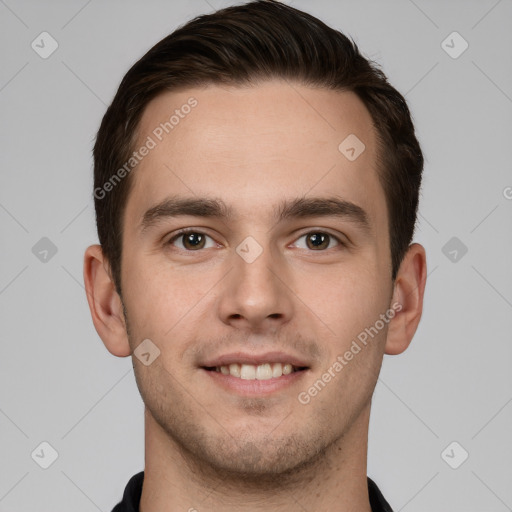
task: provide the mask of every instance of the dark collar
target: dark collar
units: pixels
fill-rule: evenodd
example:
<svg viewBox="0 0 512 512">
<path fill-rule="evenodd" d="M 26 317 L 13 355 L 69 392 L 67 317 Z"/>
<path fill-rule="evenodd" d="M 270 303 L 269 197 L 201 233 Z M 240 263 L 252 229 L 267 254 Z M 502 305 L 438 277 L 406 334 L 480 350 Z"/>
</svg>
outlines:
<svg viewBox="0 0 512 512">
<path fill-rule="evenodd" d="M 142 487 L 144 475 L 144 471 L 141 472 L 134 475 L 129 481 L 124 492 L 122 501 L 115 506 L 112 512 L 138 512 L 142 491 Z M 373 512 L 393 512 L 390 506 L 374 481 L 367 477 L 370 504 Z"/>
</svg>

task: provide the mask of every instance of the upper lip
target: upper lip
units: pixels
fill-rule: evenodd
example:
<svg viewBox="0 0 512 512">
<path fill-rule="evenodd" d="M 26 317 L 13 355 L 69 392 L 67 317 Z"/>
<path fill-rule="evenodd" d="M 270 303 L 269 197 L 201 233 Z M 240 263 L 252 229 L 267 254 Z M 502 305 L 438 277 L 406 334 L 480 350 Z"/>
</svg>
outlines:
<svg viewBox="0 0 512 512">
<path fill-rule="evenodd" d="M 303 360 L 293 355 L 278 351 L 268 352 L 258 354 L 245 352 L 234 352 L 214 357 L 201 364 L 202 367 L 210 367 L 227 366 L 234 363 L 256 365 L 272 363 L 292 364 L 295 367 L 308 367 L 309 365 Z"/>
</svg>

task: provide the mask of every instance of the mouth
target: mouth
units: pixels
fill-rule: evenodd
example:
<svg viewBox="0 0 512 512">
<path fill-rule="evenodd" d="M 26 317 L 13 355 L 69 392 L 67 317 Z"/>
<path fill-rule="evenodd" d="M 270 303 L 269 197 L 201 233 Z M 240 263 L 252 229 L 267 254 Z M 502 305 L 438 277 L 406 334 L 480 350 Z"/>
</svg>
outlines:
<svg viewBox="0 0 512 512">
<path fill-rule="evenodd" d="M 266 396 L 286 389 L 303 378 L 310 368 L 305 362 L 291 355 L 278 352 L 269 353 L 258 355 L 244 353 L 240 352 L 219 357 L 208 361 L 200 367 L 212 382 L 229 392 L 244 396 Z"/>
<path fill-rule="evenodd" d="M 205 370 L 220 373 L 224 375 L 244 380 L 266 380 L 275 379 L 298 372 L 309 369 L 306 367 L 295 366 L 290 363 L 271 362 L 273 363 L 254 364 L 234 363 L 227 365 L 221 365 L 213 367 L 203 367 Z"/>
</svg>

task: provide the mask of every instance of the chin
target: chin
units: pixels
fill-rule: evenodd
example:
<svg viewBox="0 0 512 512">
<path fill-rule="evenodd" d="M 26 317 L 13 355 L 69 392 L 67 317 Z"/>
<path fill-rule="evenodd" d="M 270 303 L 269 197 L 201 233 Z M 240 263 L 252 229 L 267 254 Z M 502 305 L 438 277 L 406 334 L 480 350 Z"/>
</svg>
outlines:
<svg viewBox="0 0 512 512">
<path fill-rule="evenodd" d="M 268 486 L 272 483 L 282 485 L 284 481 L 297 478 L 299 474 L 308 469 L 312 469 L 322 457 L 326 447 L 320 447 L 305 435 L 300 437 L 297 433 L 285 437 L 269 439 L 265 435 L 259 440 L 255 440 L 253 435 L 251 440 L 243 440 L 239 436 L 221 440 L 203 439 L 203 446 L 195 445 L 193 450 L 201 470 L 213 473 L 225 480 L 227 478 L 244 480 L 247 484 L 250 480 L 255 485 L 260 484 Z"/>
</svg>

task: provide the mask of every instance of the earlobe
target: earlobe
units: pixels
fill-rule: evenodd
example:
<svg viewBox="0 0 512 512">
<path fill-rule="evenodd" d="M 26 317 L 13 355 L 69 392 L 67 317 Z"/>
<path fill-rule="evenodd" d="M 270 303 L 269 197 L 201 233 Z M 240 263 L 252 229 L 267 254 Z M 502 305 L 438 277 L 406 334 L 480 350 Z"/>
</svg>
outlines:
<svg viewBox="0 0 512 512">
<path fill-rule="evenodd" d="M 121 299 L 118 294 L 110 274 L 109 265 L 103 254 L 101 246 L 96 244 L 87 248 L 84 257 L 84 280 L 87 298 L 93 322 L 97 332 L 109 352 L 119 357 L 125 357 L 131 354 Z"/>
<path fill-rule="evenodd" d="M 407 349 L 417 329 L 422 314 L 424 293 L 426 281 L 426 253 L 422 245 L 414 243 L 409 248 L 403 260 L 397 275 L 391 304 L 399 304 L 400 309 L 389 324 L 385 349 L 385 354 L 394 355 L 400 354 Z"/>
</svg>

